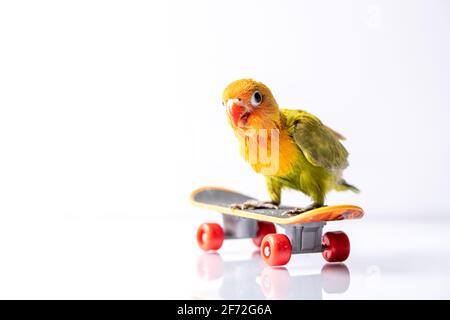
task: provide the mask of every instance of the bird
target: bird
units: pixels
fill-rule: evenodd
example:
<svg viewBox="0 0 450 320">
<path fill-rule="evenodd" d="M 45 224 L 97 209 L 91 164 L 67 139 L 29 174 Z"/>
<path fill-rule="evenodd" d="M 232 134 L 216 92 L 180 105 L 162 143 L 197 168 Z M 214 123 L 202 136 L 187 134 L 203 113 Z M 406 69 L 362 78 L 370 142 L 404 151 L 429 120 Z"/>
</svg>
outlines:
<svg viewBox="0 0 450 320">
<path fill-rule="evenodd" d="M 228 121 L 234 132 L 244 159 L 249 162 L 254 171 L 264 175 L 267 189 L 270 199 L 266 201 L 251 200 L 231 205 L 236 209 L 255 209 L 264 208 L 275 209 L 279 208 L 281 201 L 281 194 L 283 189 L 291 189 L 299 191 L 311 198 L 312 203 L 306 206 L 293 208 L 282 213 L 289 215 L 295 215 L 324 206 L 327 193 L 333 190 L 359 192 L 358 188 L 346 182 L 342 175 L 344 169 L 348 167 L 348 152 L 340 141 L 345 140 L 343 135 L 323 124 L 319 118 L 303 110 L 285 109 L 279 107 L 270 89 L 263 83 L 250 79 L 242 79 L 231 82 L 224 90 L 222 97 L 222 104 L 225 108 Z"/>
</svg>

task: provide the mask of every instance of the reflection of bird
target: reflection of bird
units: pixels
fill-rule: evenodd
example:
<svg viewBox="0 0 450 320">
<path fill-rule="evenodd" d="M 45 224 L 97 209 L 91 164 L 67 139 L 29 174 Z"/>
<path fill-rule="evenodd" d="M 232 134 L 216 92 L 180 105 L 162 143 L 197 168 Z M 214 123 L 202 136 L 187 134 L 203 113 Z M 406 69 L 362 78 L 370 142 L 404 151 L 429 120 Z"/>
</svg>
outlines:
<svg viewBox="0 0 450 320">
<path fill-rule="evenodd" d="M 268 87 L 261 83 L 250 79 L 242 79 L 233 82 L 226 87 L 223 94 L 223 104 L 226 108 L 229 121 L 234 130 L 246 159 L 257 173 L 265 174 L 267 186 L 271 201 L 263 202 L 251 201 L 235 206 L 242 208 L 273 208 L 279 205 L 281 200 L 281 189 L 286 188 L 298 190 L 311 197 L 313 201 L 309 206 L 288 211 L 288 213 L 295 214 L 323 206 L 326 194 L 332 190 L 342 191 L 351 190 L 358 193 L 357 188 L 347 183 L 342 177 L 342 172 L 348 165 L 347 159 L 348 153 L 340 141 L 345 138 L 335 131 L 326 126 L 316 117 L 304 111 L 299 110 L 279 109 L 278 105 Z M 252 149 L 250 139 L 255 132 L 265 132 L 266 137 L 256 133 L 256 140 L 252 139 L 259 149 L 268 149 L 264 151 L 270 158 L 270 162 L 276 161 L 276 170 L 264 170 L 267 165 L 267 161 L 251 155 Z M 278 150 L 271 149 L 270 145 L 274 143 L 278 139 Z M 277 136 L 269 135 L 275 130 Z M 277 151 L 279 156 L 273 158 Z"/>
</svg>

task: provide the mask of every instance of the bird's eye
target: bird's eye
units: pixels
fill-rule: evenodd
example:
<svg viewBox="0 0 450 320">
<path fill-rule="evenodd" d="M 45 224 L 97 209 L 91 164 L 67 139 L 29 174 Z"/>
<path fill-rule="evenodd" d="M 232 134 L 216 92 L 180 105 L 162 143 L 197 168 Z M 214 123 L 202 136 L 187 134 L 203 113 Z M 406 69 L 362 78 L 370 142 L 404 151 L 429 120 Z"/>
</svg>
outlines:
<svg viewBox="0 0 450 320">
<path fill-rule="evenodd" d="M 252 96 L 250 101 L 253 107 L 256 107 L 260 105 L 262 101 L 262 95 L 259 91 L 255 91 Z"/>
</svg>

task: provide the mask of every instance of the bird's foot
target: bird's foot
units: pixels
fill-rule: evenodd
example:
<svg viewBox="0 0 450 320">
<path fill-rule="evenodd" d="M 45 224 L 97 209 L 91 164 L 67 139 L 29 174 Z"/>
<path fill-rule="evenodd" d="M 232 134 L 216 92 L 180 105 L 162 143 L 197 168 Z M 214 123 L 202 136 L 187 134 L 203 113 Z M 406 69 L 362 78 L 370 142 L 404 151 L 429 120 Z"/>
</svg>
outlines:
<svg viewBox="0 0 450 320">
<path fill-rule="evenodd" d="M 268 201 L 248 200 L 241 204 L 232 204 L 230 207 L 233 209 L 238 209 L 242 210 L 249 209 L 278 209 L 278 206 L 273 203 L 274 202 Z"/>
<path fill-rule="evenodd" d="M 313 203 L 305 207 L 300 208 L 296 208 L 283 212 L 282 215 L 296 215 L 301 214 L 310 210 L 311 210 L 325 206 L 326 205 L 316 204 L 318 203 Z"/>
</svg>

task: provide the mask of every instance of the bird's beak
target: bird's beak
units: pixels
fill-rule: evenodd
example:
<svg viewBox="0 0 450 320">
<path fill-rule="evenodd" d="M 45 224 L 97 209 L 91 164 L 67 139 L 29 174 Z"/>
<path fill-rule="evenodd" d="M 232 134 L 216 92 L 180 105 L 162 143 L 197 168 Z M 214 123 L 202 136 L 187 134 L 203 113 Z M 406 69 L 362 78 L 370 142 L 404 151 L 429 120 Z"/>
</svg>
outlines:
<svg viewBox="0 0 450 320">
<path fill-rule="evenodd" d="M 227 112 L 234 125 L 237 127 L 239 124 L 240 120 L 246 120 L 247 117 L 249 113 L 247 107 L 238 99 L 229 99 L 227 102 Z"/>
</svg>

